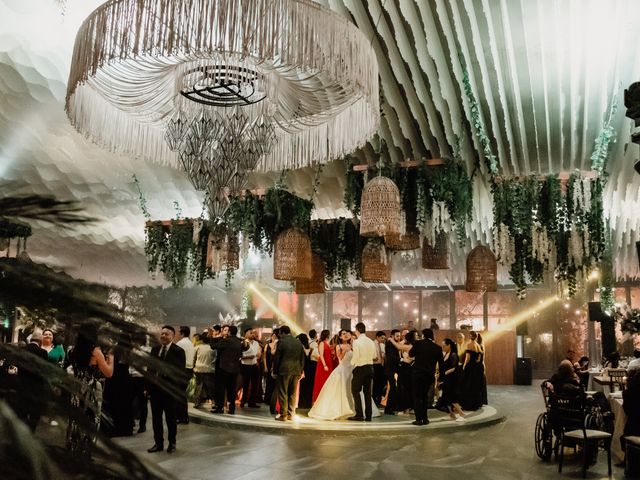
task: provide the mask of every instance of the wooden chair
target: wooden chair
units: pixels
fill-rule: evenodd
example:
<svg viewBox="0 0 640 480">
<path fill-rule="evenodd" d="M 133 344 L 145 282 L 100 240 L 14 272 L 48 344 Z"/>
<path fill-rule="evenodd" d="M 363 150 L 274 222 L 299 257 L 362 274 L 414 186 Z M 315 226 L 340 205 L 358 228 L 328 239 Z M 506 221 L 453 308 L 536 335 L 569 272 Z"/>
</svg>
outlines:
<svg viewBox="0 0 640 480">
<path fill-rule="evenodd" d="M 617 368 L 615 369 L 609 369 L 608 374 L 610 378 L 610 392 L 613 393 L 615 388 L 615 384 L 619 385 L 621 391 L 624 391 L 626 384 L 626 377 L 627 373 L 626 369 Z"/>
<path fill-rule="evenodd" d="M 581 445 L 583 458 L 582 473 L 584 479 L 589 464 L 588 447 L 596 448 L 595 455 L 601 443 L 607 452 L 608 470 L 609 478 L 612 474 L 611 463 L 611 445 L 612 437 L 610 433 L 598 430 L 586 429 L 586 423 L 588 410 L 583 397 L 563 397 L 559 395 L 551 395 L 550 400 L 550 415 L 551 421 L 559 435 L 559 463 L 558 472 L 561 473 L 564 459 L 564 446 L 574 447 L 577 445 Z"/>
<path fill-rule="evenodd" d="M 636 478 L 636 476 L 640 476 L 640 436 L 625 436 L 625 476 L 632 478 Z"/>
</svg>

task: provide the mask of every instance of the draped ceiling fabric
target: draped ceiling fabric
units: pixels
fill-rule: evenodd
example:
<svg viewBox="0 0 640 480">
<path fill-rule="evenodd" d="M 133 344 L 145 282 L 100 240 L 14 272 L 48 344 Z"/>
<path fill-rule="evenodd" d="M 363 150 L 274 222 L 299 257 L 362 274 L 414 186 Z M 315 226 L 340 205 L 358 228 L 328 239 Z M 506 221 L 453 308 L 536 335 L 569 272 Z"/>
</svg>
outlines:
<svg viewBox="0 0 640 480">
<path fill-rule="evenodd" d="M 379 128 L 379 92 L 377 62 L 369 41 L 351 22 L 309 0 L 111 0 L 98 8 L 82 23 L 76 39 L 68 85 L 66 109 L 71 121 L 78 130 L 100 144 L 116 152 L 177 166 L 176 157 L 164 140 L 165 123 L 177 111 L 187 112 L 187 117 L 194 118 L 201 112 L 216 110 L 224 116 L 229 107 L 204 106 L 179 94 L 193 88 L 199 72 L 227 65 L 252 78 L 262 100 L 240 109 L 251 118 L 267 117 L 276 127 L 276 144 L 258 164 L 258 169 L 267 171 L 298 168 L 339 158 L 364 145 Z M 235 82 L 225 68 L 222 76 Z"/>
<path fill-rule="evenodd" d="M 640 238 L 640 177 L 632 168 L 639 155 L 637 146 L 629 143 L 630 120 L 624 118 L 623 89 L 640 78 L 640 32 L 634 24 L 640 16 L 640 2 L 633 0 L 429 0 L 321 0 L 321 4 L 357 26 L 373 46 L 379 65 L 381 112 L 380 130 L 393 160 L 450 155 L 457 136 L 461 141 L 463 157 L 471 173 L 475 157 L 482 151 L 470 123 L 469 106 L 462 89 L 463 65 L 467 68 L 481 112 L 481 118 L 504 173 L 555 172 L 589 168 L 593 144 L 614 97 L 619 102 L 612 122 L 618 138 L 611 148 L 605 206 L 614 233 L 614 263 L 618 278 L 640 277 L 634 243 Z M 41 0 L 0 0 L 0 180 L 4 193 L 52 193 L 63 199 L 78 198 L 100 221 L 70 232 L 36 226 L 27 246 L 32 258 L 67 267 L 69 272 L 88 279 L 120 284 L 149 283 L 144 255 L 144 220 L 131 176 L 136 172 L 153 218 L 174 218 L 173 201 L 178 202 L 185 216 L 200 216 L 202 197 L 192 189 L 185 175 L 178 170 L 107 152 L 76 133 L 63 112 L 75 36 L 82 22 L 101 2 L 97 0 L 68 0 L 63 17 L 55 3 Z M 394 255 L 392 284 L 407 286 L 464 284 L 465 255 L 478 243 L 486 243 L 492 221 L 491 203 L 483 172 L 475 175 L 474 221 L 468 232 L 470 243 L 463 249 L 453 245 L 449 271 L 435 272 L 419 269 L 419 257 Z M 344 165 L 331 161 L 323 171 L 314 216 L 325 217 L 345 215 L 342 203 Z M 308 198 L 316 169 L 304 168 L 291 172 L 286 181 L 291 189 Z M 252 185 L 265 186 L 277 179 L 278 173 L 255 173 Z M 373 149 L 367 145 L 359 154 L 363 160 L 373 160 Z M 508 283 L 508 273 L 500 271 L 499 283 Z M 267 269 L 262 278 L 271 278 Z"/>
</svg>

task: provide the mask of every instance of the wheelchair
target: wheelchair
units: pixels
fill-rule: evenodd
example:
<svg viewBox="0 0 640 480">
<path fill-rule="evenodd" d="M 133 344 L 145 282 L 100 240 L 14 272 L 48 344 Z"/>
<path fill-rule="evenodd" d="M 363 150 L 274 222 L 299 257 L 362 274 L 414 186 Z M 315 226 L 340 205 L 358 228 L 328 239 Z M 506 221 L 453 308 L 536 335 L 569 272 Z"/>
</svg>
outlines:
<svg viewBox="0 0 640 480">
<path fill-rule="evenodd" d="M 535 451 L 538 457 L 545 461 L 550 461 L 552 453 L 557 460 L 559 448 L 559 437 L 557 426 L 553 426 L 553 413 L 551 409 L 550 397 L 552 393 L 546 385 L 546 381 L 541 384 L 542 395 L 544 400 L 545 407 L 545 411 L 537 417 L 534 434 Z M 593 398 L 586 396 L 584 400 L 587 408 L 587 413 L 585 417 L 585 427 L 589 429 L 606 431 L 610 430 L 609 423 L 605 418 L 606 414 L 598 403 Z"/>
</svg>

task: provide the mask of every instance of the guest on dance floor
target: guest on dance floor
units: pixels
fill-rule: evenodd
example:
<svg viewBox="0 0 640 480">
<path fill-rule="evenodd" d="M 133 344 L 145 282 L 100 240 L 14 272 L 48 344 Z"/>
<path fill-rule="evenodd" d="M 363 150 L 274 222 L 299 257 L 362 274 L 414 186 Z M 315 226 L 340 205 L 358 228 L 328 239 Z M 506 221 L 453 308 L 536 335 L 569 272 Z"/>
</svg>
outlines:
<svg viewBox="0 0 640 480">
<path fill-rule="evenodd" d="M 458 396 L 459 390 L 459 363 L 456 349 L 457 347 L 455 342 L 449 338 L 445 338 L 442 345 L 443 355 L 443 363 L 439 378 L 441 382 L 441 389 L 442 393 L 438 403 L 446 409 L 452 419 L 460 420 L 464 419 L 464 414 L 459 404 Z"/>
<path fill-rule="evenodd" d="M 397 374 L 400 362 L 400 350 L 398 349 L 401 342 L 401 332 L 394 328 L 390 333 L 389 338 L 386 342 L 385 347 L 385 356 L 384 371 L 388 387 L 387 401 L 384 412 L 384 414 L 395 415 L 397 411 Z"/>
<path fill-rule="evenodd" d="M 481 348 L 477 342 L 477 333 L 473 330 L 470 334 L 470 339 L 466 346 L 465 359 L 463 365 L 462 382 L 460 402 L 463 409 L 474 411 L 480 408 L 483 404 L 483 369 L 481 363 Z"/>
<path fill-rule="evenodd" d="M 185 393 L 183 397 L 179 399 L 179 403 L 177 419 L 178 423 L 185 424 L 189 423 L 187 400 L 187 391 L 188 385 L 193 375 L 194 346 L 190 338 L 190 328 L 187 326 L 181 326 L 179 329 L 179 337 L 176 345 L 183 349 L 185 353 L 185 366 L 184 364 L 185 373 L 182 386 Z"/>
<path fill-rule="evenodd" d="M 197 408 L 208 398 L 213 402 L 215 398 L 215 367 L 216 351 L 211 349 L 210 345 L 194 335 L 195 344 L 194 353 L 194 373 L 196 381 L 196 386 L 194 394 L 194 407 Z"/>
<path fill-rule="evenodd" d="M 373 364 L 374 374 L 373 379 L 372 394 L 375 404 L 379 407 L 384 394 L 384 390 L 387 382 L 384 371 L 385 355 L 385 349 L 386 335 L 384 331 L 378 331 L 376 334 L 375 344 L 376 352 L 376 357 Z"/>
<path fill-rule="evenodd" d="M 163 366 L 158 365 L 156 371 L 150 370 L 149 375 L 158 377 L 158 383 L 152 383 L 149 388 L 154 438 L 154 444 L 148 451 L 149 453 L 160 452 L 164 447 L 163 414 L 166 422 L 168 433 L 168 444 L 167 452 L 172 454 L 176 449 L 178 402 L 180 397 L 174 390 L 181 391 L 184 384 L 185 356 L 184 350 L 172 342 L 175 336 L 175 329 L 171 326 L 167 325 L 162 328 L 160 336 L 160 345 L 153 347 L 150 356 L 159 358 Z"/>
<path fill-rule="evenodd" d="M 258 402 L 260 372 L 258 368 L 258 363 L 261 358 L 262 351 L 259 343 L 256 339 L 256 331 L 252 328 L 246 328 L 244 332 L 245 343 L 249 344 L 249 348 L 242 353 L 241 367 L 243 391 L 242 393 L 241 406 L 247 405 L 252 408 L 259 408 Z"/>
<path fill-rule="evenodd" d="M 265 391 L 263 401 L 266 404 L 270 406 L 270 412 L 272 415 L 276 414 L 276 404 L 275 383 L 275 379 L 273 375 L 273 360 L 277 347 L 279 332 L 279 328 L 274 328 L 270 337 L 269 343 L 265 346 L 263 358 L 263 367 L 265 382 Z"/>
<path fill-rule="evenodd" d="M 291 420 L 295 414 L 296 396 L 299 381 L 304 369 L 305 353 L 303 346 L 297 339 L 292 337 L 290 328 L 286 325 L 280 328 L 280 337 L 273 361 L 274 374 L 276 377 L 276 389 L 278 401 L 280 408 L 280 415 L 275 419 L 280 421 Z"/>
<path fill-rule="evenodd" d="M 220 414 L 224 413 L 225 399 L 225 393 L 228 404 L 228 414 L 234 414 L 236 405 L 236 384 L 240 371 L 242 352 L 249 348 L 249 344 L 237 337 L 238 329 L 235 325 L 222 327 L 222 337 L 214 338 L 210 340 L 211 348 L 217 351 L 217 355 L 216 382 L 215 386 L 216 396 L 216 408 L 211 412 Z"/>
<path fill-rule="evenodd" d="M 436 366 L 440 372 L 444 371 L 443 363 L 442 348 L 434 342 L 433 330 L 429 329 L 422 330 L 423 339 L 414 342 L 409 354 L 414 360 L 411 372 L 412 376 L 412 385 L 413 401 L 416 420 L 412 424 L 419 426 L 430 424 L 427 415 L 428 410 L 427 399 L 428 393 L 435 380 Z"/>
<path fill-rule="evenodd" d="M 313 389 L 313 377 L 315 374 L 315 370 L 311 370 L 317 368 L 317 362 L 313 367 L 310 359 L 311 349 L 309 345 L 309 341 L 307 335 L 302 333 L 296 337 L 303 346 L 305 352 L 304 373 L 303 377 L 300 379 L 298 401 L 298 408 L 307 409 L 311 408 Z"/>
<path fill-rule="evenodd" d="M 328 341 L 330 334 L 329 330 L 323 330 L 320 335 L 318 350 L 319 354 L 317 366 L 314 383 L 313 396 L 312 400 L 315 402 L 321 390 L 334 368 L 334 364 L 332 358 L 331 348 Z"/>
</svg>

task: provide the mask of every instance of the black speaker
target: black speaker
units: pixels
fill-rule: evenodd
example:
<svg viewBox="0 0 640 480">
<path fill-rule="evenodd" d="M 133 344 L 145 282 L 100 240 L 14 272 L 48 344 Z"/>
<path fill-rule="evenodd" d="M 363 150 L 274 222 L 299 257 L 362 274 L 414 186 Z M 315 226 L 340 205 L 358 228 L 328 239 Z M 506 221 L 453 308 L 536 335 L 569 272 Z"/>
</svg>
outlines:
<svg viewBox="0 0 640 480">
<path fill-rule="evenodd" d="M 532 362 L 531 358 L 527 357 L 516 358 L 515 381 L 515 385 L 532 385 Z"/>
<path fill-rule="evenodd" d="M 639 266 L 640 268 L 640 241 L 636 241 L 636 246 L 638 258 Z M 640 166 L 640 161 L 638 163 Z M 640 171 L 639 172 L 640 174 Z"/>
<path fill-rule="evenodd" d="M 603 358 L 608 358 L 611 354 L 616 352 L 617 348 L 617 342 L 615 336 L 615 322 L 612 317 L 603 314 L 601 321 L 601 336 L 602 354 Z"/>
<path fill-rule="evenodd" d="M 351 319 L 349 318 L 341 318 L 340 321 L 340 328 L 343 330 L 347 330 L 351 331 Z"/>
<path fill-rule="evenodd" d="M 602 310 L 600 302 L 588 302 L 588 321 L 601 321 L 605 315 Z"/>
<path fill-rule="evenodd" d="M 525 336 L 529 335 L 528 332 L 528 321 L 524 321 L 516 325 L 516 335 L 519 336 Z"/>
</svg>

